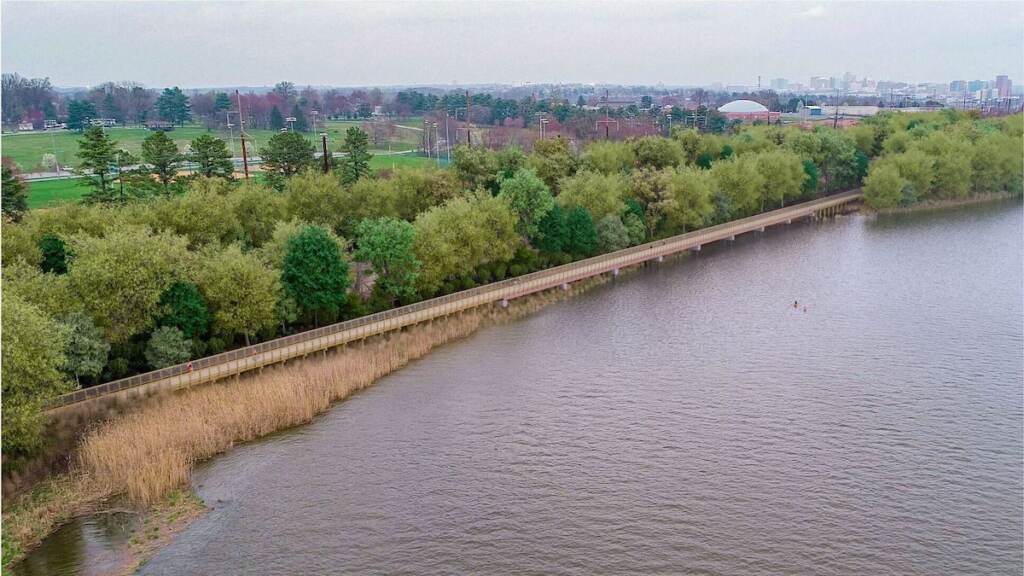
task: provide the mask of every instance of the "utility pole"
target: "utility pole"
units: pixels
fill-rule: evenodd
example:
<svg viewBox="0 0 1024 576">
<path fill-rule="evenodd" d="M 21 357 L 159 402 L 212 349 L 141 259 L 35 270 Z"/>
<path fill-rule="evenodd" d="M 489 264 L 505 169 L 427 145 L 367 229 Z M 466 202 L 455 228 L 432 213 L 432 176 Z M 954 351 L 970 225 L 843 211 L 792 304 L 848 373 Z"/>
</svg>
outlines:
<svg viewBox="0 0 1024 576">
<path fill-rule="evenodd" d="M 448 120 L 449 115 L 447 110 L 445 110 L 445 122 L 446 144 L 446 154 L 447 162 L 450 166 L 451 160 L 451 151 Z"/>
<path fill-rule="evenodd" d="M 327 134 L 328 133 L 324 132 L 320 134 L 322 139 L 323 161 L 323 171 L 326 175 L 330 170 L 330 158 L 328 150 L 327 139 Z"/>
<path fill-rule="evenodd" d="M 229 144 L 231 152 L 232 158 L 233 158 L 235 154 L 235 150 L 233 142 L 233 126 L 230 122 L 230 111 L 225 111 L 226 119 L 226 126 L 229 132 Z"/>
<path fill-rule="evenodd" d="M 242 109 L 242 103 L 239 91 L 236 89 L 236 97 L 238 105 L 240 132 L 240 137 L 242 152 L 244 175 L 245 179 L 249 180 L 249 173 L 247 159 L 247 153 L 245 140 L 244 117 Z"/>
<path fill-rule="evenodd" d="M 838 89 L 836 92 L 836 102 L 835 100 L 836 107 L 835 111 L 833 129 L 837 129 L 838 120 L 839 114 L 839 100 Z"/>
<path fill-rule="evenodd" d="M 466 110 L 467 108 L 466 117 L 467 139 L 467 146 L 472 146 L 471 137 L 471 96 L 468 90 L 465 92 L 466 98 Z"/>
</svg>

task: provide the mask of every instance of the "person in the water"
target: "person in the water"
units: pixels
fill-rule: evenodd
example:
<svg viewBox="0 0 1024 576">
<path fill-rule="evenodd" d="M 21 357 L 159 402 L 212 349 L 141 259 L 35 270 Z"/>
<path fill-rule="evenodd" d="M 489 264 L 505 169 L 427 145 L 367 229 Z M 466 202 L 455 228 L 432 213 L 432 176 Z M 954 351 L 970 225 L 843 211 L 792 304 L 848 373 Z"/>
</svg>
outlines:
<svg viewBox="0 0 1024 576">
<path fill-rule="evenodd" d="M 799 302 L 795 300 L 793 304 L 793 308 L 796 309 L 799 307 L 798 303 Z"/>
</svg>

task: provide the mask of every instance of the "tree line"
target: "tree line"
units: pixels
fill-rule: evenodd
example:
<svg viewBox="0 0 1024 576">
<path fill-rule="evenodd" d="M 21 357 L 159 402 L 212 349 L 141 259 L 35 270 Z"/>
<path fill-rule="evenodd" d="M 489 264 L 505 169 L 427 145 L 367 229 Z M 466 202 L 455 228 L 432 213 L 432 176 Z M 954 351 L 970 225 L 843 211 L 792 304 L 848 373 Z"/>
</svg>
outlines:
<svg viewBox="0 0 1024 576">
<path fill-rule="evenodd" d="M 346 135 L 347 157 L 327 173 L 319 170 L 312 146 L 295 132 L 277 135 L 281 156 L 269 164 L 273 175 L 267 182 L 237 181 L 224 169 L 163 183 L 155 157 L 148 158 L 146 177 L 159 193 L 134 195 L 98 194 L 85 203 L 23 213 L 2 228 L 4 333 L 3 337 L 4 454 L 28 454 L 41 443 L 39 408 L 44 399 L 77 386 L 85 386 L 534 271 L 750 215 L 821 195 L 857 187 L 866 177 L 869 190 L 881 175 L 902 168 L 898 155 L 934 155 L 943 184 L 959 185 L 948 168 L 955 155 L 944 148 L 974 133 L 973 148 L 991 151 L 994 161 L 986 165 L 976 151 L 968 160 L 977 177 L 998 174 L 982 186 L 1016 189 L 1002 171 L 1010 165 L 1000 147 L 1021 153 L 1020 117 L 987 121 L 955 113 L 913 116 L 891 115 L 842 131 L 752 126 L 730 137 L 677 128 L 670 137 L 650 136 L 619 142 L 596 142 L 580 151 L 563 138 L 538 140 L 529 152 L 513 147 L 497 150 L 462 146 L 454 149 L 452 166 L 369 171 L 366 135 L 354 127 Z M 101 131 L 83 137 L 82 147 L 100 147 Z M 95 187 L 114 186 L 94 171 Z M 167 148 L 155 133 L 149 149 Z M 921 182 L 909 169 L 898 177 Z"/>
</svg>

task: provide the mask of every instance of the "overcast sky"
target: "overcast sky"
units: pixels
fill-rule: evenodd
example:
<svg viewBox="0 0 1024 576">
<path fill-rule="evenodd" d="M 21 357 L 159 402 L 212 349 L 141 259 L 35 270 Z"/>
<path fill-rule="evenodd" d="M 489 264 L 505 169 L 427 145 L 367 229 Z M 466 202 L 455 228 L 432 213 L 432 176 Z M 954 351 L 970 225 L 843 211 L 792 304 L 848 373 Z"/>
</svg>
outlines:
<svg viewBox="0 0 1024 576">
<path fill-rule="evenodd" d="M 758 75 L 807 83 L 811 75 L 839 75 L 848 71 L 860 76 L 917 82 L 991 78 L 1002 73 L 1024 83 L 1024 3 L 936 2 L 887 3 L 781 2 L 746 3 L 628 2 L 373 2 L 278 3 L 214 2 L 2 2 L 2 69 L 32 77 L 47 76 L 58 86 L 88 86 L 111 80 L 135 80 L 150 86 L 206 87 L 240 85 L 270 85 L 285 79 L 301 84 L 348 86 L 409 84 L 565 82 L 649 84 L 756 84 Z"/>
</svg>

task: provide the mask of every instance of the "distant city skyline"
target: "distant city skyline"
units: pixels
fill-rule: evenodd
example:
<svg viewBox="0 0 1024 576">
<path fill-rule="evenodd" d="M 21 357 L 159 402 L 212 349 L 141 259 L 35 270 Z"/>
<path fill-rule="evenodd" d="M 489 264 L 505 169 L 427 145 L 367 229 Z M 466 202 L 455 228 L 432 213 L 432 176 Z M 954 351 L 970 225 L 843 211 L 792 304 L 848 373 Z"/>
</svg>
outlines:
<svg viewBox="0 0 1024 576">
<path fill-rule="evenodd" d="M 355 3 L 28 3 L 2 2 L 2 70 L 32 77 L 49 77 L 55 86 L 91 86 L 107 81 L 137 81 L 151 87 L 179 85 L 183 87 L 266 86 L 288 79 L 299 85 L 344 86 L 565 83 L 755 86 L 760 75 L 763 88 L 779 77 L 809 85 L 811 77 L 840 77 L 848 72 L 878 81 L 943 83 L 1024 76 L 1024 7 L 1016 3 L 677 3 Z"/>
</svg>

